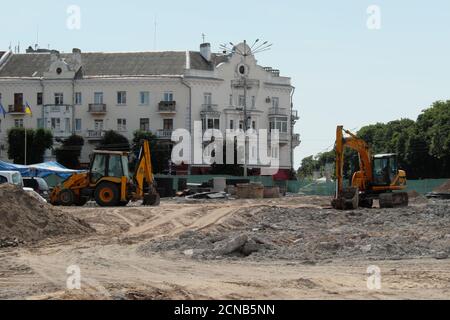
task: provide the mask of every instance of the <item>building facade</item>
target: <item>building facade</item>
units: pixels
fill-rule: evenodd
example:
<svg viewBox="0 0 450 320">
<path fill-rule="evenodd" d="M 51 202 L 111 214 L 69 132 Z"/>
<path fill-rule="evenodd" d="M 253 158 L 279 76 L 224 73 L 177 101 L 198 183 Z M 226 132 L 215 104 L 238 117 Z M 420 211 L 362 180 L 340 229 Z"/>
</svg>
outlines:
<svg viewBox="0 0 450 320">
<path fill-rule="evenodd" d="M 244 127 L 243 106 L 246 105 L 249 127 L 256 129 L 280 129 L 279 150 L 272 150 L 280 155 L 280 176 L 285 175 L 293 166 L 293 151 L 300 143 L 300 136 L 293 132 L 293 126 L 298 119 L 297 111 L 293 110 L 292 97 L 294 89 L 290 78 L 281 76 L 278 70 L 259 66 L 254 56 L 244 57 L 233 52 L 228 54 L 211 53 L 210 43 L 200 45 L 200 51 L 171 52 L 82 53 L 78 48 L 67 54 L 61 54 L 57 51 L 45 52 L 29 50 L 24 54 L 15 54 L 11 52 L 0 52 L 0 101 L 7 113 L 0 123 L 0 159 L 7 160 L 7 130 L 13 127 L 46 128 L 51 130 L 58 141 L 75 133 L 85 138 L 81 162 L 89 162 L 89 155 L 107 130 L 116 130 L 131 140 L 135 130 L 152 131 L 160 140 L 170 142 L 174 129 L 183 128 L 192 132 L 195 121 L 200 121 L 205 129 L 236 129 Z M 192 173 L 208 172 L 209 166 L 196 164 L 182 169 Z M 27 105 L 32 109 L 32 116 L 25 112 Z M 244 76 L 247 89 L 242 85 Z"/>
</svg>

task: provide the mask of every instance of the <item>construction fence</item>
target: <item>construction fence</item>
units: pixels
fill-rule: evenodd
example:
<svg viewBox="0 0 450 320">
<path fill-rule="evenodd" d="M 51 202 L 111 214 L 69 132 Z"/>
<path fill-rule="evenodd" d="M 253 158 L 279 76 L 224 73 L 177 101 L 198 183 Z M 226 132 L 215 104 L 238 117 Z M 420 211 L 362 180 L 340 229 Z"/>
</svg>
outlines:
<svg viewBox="0 0 450 320">
<path fill-rule="evenodd" d="M 296 181 L 274 181 L 271 176 L 256 176 L 242 177 L 223 175 L 199 175 L 179 176 L 155 175 L 159 185 L 163 183 L 166 187 L 170 187 L 176 191 L 180 189 L 183 184 L 190 183 L 202 184 L 210 181 L 218 177 L 223 177 L 229 182 L 235 183 L 254 182 L 262 183 L 264 186 L 268 187 L 279 186 L 284 192 L 284 190 L 290 193 L 310 195 L 317 195 L 332 196 L 335 192 L 335 183 L 331 181 L 300 180 Z M 445 183 L 448 179 L 426 179 L 424 180 L 408 180 L 407 185 L 407 191 L 415 191 L 421 194 L 425 194 L 432 191 L 436 188 Z"/>
</svg>

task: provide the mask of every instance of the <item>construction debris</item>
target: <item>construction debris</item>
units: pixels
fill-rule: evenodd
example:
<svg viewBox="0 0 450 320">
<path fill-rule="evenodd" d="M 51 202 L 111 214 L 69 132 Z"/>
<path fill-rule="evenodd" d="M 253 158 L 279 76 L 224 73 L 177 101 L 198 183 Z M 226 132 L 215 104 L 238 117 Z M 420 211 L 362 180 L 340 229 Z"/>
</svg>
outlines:
<svg viewBox="0 0 450 320">
<path fill-rule="evenodd" d="M 0 185 L 0 197 L 2 200 L 0 203 L 0 247 L 15 247 L 21 244 L 25 243 L 38 241 L 50 237 L 54 237 L 64 235 L 73 235 L 88 234 L 95 231 L 89 225 L 84 222 L 45 203 L 41 202 L 23 190 L 19 187 L 7 184 Z"/>
<path fill-rule="evenodd" d="M 139 252 L 145 255 L 160 252 L 173 252 L 186 255 L 196 259 L 239 259 L 243 258 L 255 260 L 279 260 L 322 261 L 332 259 L 362 259 L 394 260 L 428 257 L 445 260 L 450 253 L 450 229 L 441 227 L 450 225 L 450 202 L 437 201 L 424 204 L 418 202 L 407 208 L 383 209 L 363 209 L 340 212 L 333 209 L 304 207 L 290 208 L 271 206 L 244 208 L 221 223 L 207 230 L 186 232 L 175 238 L 171 237 L 150 242 L 141 246 Z"/>
</svg>

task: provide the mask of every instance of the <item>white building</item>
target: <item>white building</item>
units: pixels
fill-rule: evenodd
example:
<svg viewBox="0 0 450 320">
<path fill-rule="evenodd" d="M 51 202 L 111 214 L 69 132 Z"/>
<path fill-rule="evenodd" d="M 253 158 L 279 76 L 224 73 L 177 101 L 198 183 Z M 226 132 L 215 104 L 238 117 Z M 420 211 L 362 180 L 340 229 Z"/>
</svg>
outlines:
<svg viewBox="0 0 450 320">
<path fill-rule="evenodd" d="M 40 52 L 30 50 L 25 54 L 15 54 L 11 52 L 0 52 L 0 101 L 7 113 L 6 118 L 0 117 L 0 159 L 7 160 L 7 130 L 12 127 L 47 128 L 52 130 L 55 137 L 63 138 L 75 133 L 85 138 L 81 162 L 88 162 L 88 155 L 95 147 L 105 130 L 115 130 L 132 139 L 134 131 L 139 129 L 152 131 L 161 139 L 169 142 L 173 129 L 184 128 L 192 131 L 194 121 L 203 121 L 205 127 L 219 129 L 224 132 L 229 128 L 236 129 L 243 126 L 242 106 L 246 100 L 251 126 L 257 129 L 279 128 L 281 132 L 279 148 L 281 175 L 291 170 L 293 149 L 300 144 L 299 135 L 292 132 L 293 125 L 298 118 L 296 110 L 292 110 L 292 99 L 293 89 L 290 78 L 281 76 L 278 70 L 259 66 L 253 56 L 243 57 L 235 53 L 227 54 L 216 54 L 211 52 L 210 43 L 201 44 L 200 52 L 162 52 L 82 53 L 78 48 L 69 54 L 60 54 L 56 51 Z M 208 166 L 192 166 L 188 172 L 207 171 Z M 242 76 L 247 78 L 248 90 L 245 100 Z M 31 107 L 32 117 L 24 113 L 27 103 Z"/>
</svg>

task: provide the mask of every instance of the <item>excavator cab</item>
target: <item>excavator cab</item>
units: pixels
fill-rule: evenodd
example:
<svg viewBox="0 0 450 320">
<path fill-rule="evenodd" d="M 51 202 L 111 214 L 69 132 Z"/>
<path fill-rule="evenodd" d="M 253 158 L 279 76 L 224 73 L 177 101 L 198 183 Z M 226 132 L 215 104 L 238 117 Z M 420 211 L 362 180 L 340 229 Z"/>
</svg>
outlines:
<svg viewBox="0 0 450 320">
<path fill-rule="evenodd" d="M 373 158 L 373 185 L 378 186 L 388 186 L 392 184 L 396 177 L 398 172 L 398 162 L 396 154 L 383 154 L 381 155 L 375 155 Z"/>
</svg>

